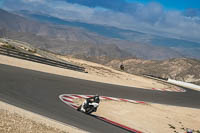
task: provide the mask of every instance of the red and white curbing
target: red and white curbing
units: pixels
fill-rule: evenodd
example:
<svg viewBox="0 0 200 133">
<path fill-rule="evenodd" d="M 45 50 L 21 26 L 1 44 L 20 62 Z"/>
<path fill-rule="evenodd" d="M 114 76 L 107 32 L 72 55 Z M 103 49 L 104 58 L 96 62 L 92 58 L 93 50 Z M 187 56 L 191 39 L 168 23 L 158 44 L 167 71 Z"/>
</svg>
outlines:
<svg viewBox="0 0 200 133">
<path fill-rule="evenodd" d="M 60 100 L 64 102 L 66 104 L 70 106 L 75 109 L 77 109 L 79 105 L 75 104 L 73 101 L 74 99 L 81 98 L 89 98 L 95 95 L 86 95 L 70 94 L 63 94 L 59 96 Z M 129 127 L 113 121 L 103 117 L 92 115 L 96 118 L 105 122 L 116 126 L 123 129 L 128 131 L 132 133 L 142 133 L 142 132 Z M 107 100 L 122 101 L 138 104 L 146 104 L 146 103 L 142 101 L 128 100 L 130 99 L 117 98 L 104 96 L 100 96 L 100 99 L 103 100 Z"/>
<path fill-rule="evenodd" d="M 75 109 L 80 105 L 75 104 L 73 101 L 73 100 L 78 98 L 82 98 L 86 99 L 84 98 L 89 98 L 93 96 L 94 95 L 86 95 L 70 94 L 63 94 L 59 96 L 60 100 L 67 104 L 68 105 L 74 108 Z M 103 100 L 108 100 L 121 101 L 133 103 L 138 104 L 145 104 L 145 102 L 141 101 L 137 101 L 128 99 L 118 98 L 104 96 L 100 96 L 100 99 Z"/>
<path fill-rule="evenodd" d="M 182 89 L 174 88 L 174 90 L 168 89 L 162 89 L 156 88 L 152 88 L 152 90 L 164 91 L 175 92 L 186 92 L 186 90 Z"/>
</svg>

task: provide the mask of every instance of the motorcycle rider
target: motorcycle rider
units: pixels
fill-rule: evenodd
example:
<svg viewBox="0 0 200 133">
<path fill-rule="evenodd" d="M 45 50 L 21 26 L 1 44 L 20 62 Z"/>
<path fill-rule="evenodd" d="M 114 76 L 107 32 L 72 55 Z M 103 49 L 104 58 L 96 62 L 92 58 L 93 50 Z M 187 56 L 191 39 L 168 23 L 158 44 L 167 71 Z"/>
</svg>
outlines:
<svg viewBox="0 0 200 133">
<path fill-rule="evenodd" d="M 81 108 L 77 110 L 79 110 L 85 112 L 87 111 L 85 109 L 89 107 L 91 104 L 93 107 L 94 103 L 96 107 L 95 106 L 94 112 L 96 112 L 99 102 L 100 104 L 100 99 L 98 95 L 96 95 L 92 97 L 86 99 L 81 106 Z"/>
</svg>

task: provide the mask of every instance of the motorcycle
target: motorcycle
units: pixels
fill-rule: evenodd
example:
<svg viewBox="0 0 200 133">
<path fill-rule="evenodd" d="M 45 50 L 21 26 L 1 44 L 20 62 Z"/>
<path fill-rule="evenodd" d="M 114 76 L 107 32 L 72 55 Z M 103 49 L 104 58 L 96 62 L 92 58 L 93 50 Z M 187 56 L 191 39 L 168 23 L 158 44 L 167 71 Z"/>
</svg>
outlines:
<svg viewBox="0 0 200 133">
<path fill-rule="evenodd" d="M 92 114 L 90 113 L 96 112 L 99 105 L 100 104 L 95 102 L 89 103 L 88 104 L 86 99 L 84 102 L 84 103 L 79 106 L 77 110 L 83 112 L 87 114 Z"/>
</svg>

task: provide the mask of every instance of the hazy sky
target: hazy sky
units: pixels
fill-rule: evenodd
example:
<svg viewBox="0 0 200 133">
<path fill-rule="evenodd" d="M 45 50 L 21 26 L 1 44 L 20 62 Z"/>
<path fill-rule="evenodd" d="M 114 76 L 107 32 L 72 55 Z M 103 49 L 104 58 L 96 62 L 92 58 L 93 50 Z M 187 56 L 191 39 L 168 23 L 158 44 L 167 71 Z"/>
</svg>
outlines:
<svg viewBox="0 0 200 133">
<path fill-rule="evenodd" d="M 120 28 L 130 29 L 154 34 L 173 37 L 196 41 L 200 42 L 200 0 L 136 0 L 4 0 L 4 2 L 1 0 L 1 8 L 8 10 L 26 10 L 43 13 L 67 20 L 72 20 L 86 22 L 88 23 L 101 24 L 119 27 Z"/>
</svg>

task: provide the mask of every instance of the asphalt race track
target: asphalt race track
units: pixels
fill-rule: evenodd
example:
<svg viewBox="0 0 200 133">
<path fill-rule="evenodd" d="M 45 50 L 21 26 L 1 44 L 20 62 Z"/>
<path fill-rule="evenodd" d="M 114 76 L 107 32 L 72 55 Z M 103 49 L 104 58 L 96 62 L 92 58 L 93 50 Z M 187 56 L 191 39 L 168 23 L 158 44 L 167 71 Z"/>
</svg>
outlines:
<svg viewBox="0 0 200 133">
<path fill-rule="evenodd" d="M 81 94 L 90 95 L 98 93 L 100 95 L 116 97 L 120 98 L 124 98 L 149 102 L 167 104 L 172 105 L 183 106 L 187 107 L 200 108 L 200 92 L 192 90 L 186 89 L 188 91 L 184 93 L 180 92 L 165 92 L 140 89 L 128 87 L 118 86 L 100 83 L 83 80 L 67 77 L 44 73 L 10 66 L 0 64 L 0 100 L 17 106 L 48 117 L 57 120 L 77 127 L 90 132 L 96 133 L 105 132 L 103 133 L 114 132 L 112 133 L 128 132 L 104 122 L 91 117 L 77 111 L 62 102 L 58 97 L 61 94 Z"/>
</svg>

